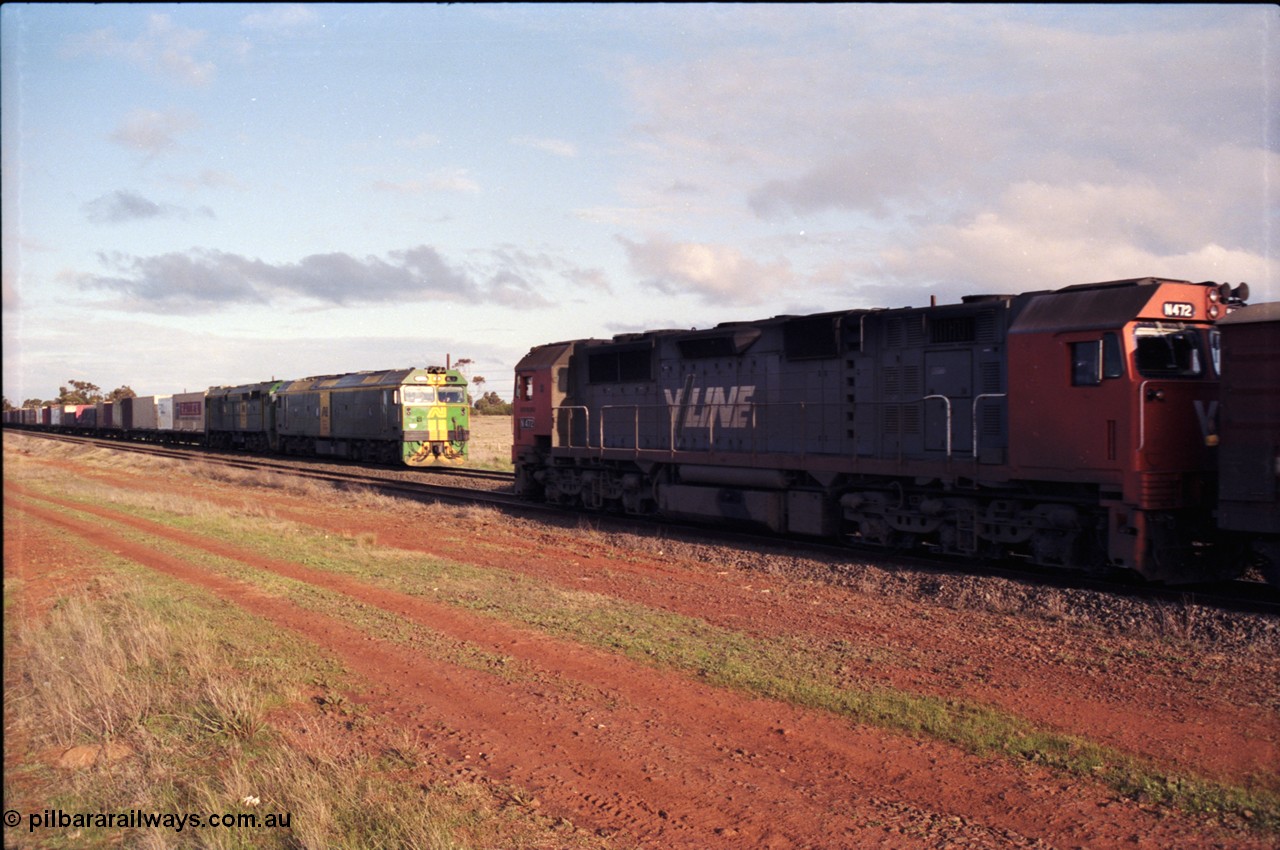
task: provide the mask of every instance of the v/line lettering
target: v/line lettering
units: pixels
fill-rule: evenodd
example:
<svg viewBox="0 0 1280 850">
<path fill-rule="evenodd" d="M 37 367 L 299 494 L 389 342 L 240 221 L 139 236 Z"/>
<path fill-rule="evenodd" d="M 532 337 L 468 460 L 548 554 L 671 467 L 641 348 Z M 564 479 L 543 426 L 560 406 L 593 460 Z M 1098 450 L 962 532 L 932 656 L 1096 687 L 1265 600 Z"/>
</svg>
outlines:
<svg viewBox="0 0 1280 850">
<path fill-rule="evenodd" d="M 693 388 L 686 403 L 684 388 L 678 390 L 664 389 L 667 405 L 674 410 L 684 408 L 685 412 L 681 427 L 694 428 L 710 427 L 714 420 L 719 428 L 746 428 L 751 422 L 750 412 L 756 387 L 752 385 L 724 387 L 708 387 L 703 396 L 703 388 Z"/>
</svg>

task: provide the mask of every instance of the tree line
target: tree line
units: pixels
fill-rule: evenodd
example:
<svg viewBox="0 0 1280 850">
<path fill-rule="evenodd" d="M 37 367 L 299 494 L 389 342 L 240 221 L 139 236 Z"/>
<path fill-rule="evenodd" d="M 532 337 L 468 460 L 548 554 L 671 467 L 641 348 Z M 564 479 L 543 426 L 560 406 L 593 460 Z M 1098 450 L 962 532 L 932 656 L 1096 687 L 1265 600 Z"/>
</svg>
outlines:
<svg viewBox="0 0 1280 850">
<path fill-rule="evenodd" d="M 39 407 L 49 405 L 93 404 L 105 401 L 115 401 L 120 399 L 136 397 L 136 392 L 126 385 L 106 393 L 97 385 L 87 381 L 69 380 L 67 384 L 59 387 L 58 395 L 51 399 L 30 398 L 23 401 L 20 407 Z M 4 411 L 14 409 L 14 405 L 4 396 L 2 402 Z"/>
<path fill-rule="evenodd" d="M 69 380 L 66 385 L 60 386 L 58 395 L 51 399 L 32 398 L 24 400 L 20 406 L 24 408 L 51 405 L 92 404 L 105 401 L 115 401 L 126 398 L 136 397 L 136 392 L 126 384 L 105 394 L 97 384 L 85 381 Z M 512 406 L 492 391 L 481 394 L 481 389 L 486 380 L 482 377 L 477 376 L 471 379 L 475 388 L 474 399 L 474 409 L 478 415 L 510 415 Z M 13 410 L 14 406 L 5 396 L 2 400 L 4 411 Z"/>
</svg>

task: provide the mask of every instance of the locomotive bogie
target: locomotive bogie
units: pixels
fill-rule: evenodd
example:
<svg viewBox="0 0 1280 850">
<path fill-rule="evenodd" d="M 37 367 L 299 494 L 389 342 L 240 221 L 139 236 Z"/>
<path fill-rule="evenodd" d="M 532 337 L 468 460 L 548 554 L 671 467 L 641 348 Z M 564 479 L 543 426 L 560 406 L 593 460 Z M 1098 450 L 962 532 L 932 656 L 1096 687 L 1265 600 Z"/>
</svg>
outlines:
<svg viewBox="0 0 1280 850">
<path fill-rule="evenodd" d="M 967 557 L 1014 556 L 1049 566 L 1091 570 L 1120 567 L 1159 581 L 1186 581 L 1238 568 L 1216 538 L 1212 523 L 1217 380 L 1212 322 L 1241 300 L 1230 287 L 1146 278 L 1010 296 L 981 296 L 943 307 L 861 310 L 728 323 L 703 331 L 661 331 L 558 343 L 533 349 L 517 367 L 512 446 L 519 494 L 556 503 L 704 521 L 742 522 L 784 533 L 830 537 L 895 549 L 919 546 Z"/>
</svg>

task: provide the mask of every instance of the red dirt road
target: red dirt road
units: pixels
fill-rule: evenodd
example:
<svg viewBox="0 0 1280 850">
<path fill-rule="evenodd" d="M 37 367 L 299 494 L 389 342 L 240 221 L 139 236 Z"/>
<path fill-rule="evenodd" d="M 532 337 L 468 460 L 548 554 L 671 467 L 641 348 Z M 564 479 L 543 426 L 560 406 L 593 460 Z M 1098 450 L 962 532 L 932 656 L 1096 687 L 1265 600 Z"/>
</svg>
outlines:
<svg viewBox="0 0 1280 850">
<path fill-rule="evenodd" d="M 365 689 L 353 695 L 377 726 L 418 729 L 455 776 L 526 789 L 544 811 L 590 831 L 653 848 L 1068 847 L 1270 847 L 1273 839 L 1120 799 L 1108 788 L 1003 759 L 974 757 L 953 747 L 858 726 L 828 714 L 750 697 L 495 619 L 154 524 L 106 507 L 87 509 L 6 482 L 6 514 L 23 520 L 6 527 L 5 574 L 20 576 L 31 595 L 21 616 L 37 616 L 42 584 L 56 558 L 47 530 L 58 529 L 216 595 L 315 643 L 357 674 Z M 703 618 L 714 624 L 760 635 L 788 635 L 817 644 L 839 639 L 876 657 L 874 663 L 851 651 L 848 680 L 988 703 L 1022 717 L 1213 778 L 1277 788 L 1277 691 L 1273 658 L 1220 659 L 1206 650 L 1193 669 L 1148 641 L 1106 635 L 1052 621 L 948 608 L 607 543 L 589 533 L 566 532 L 500 519 L 471 532 L 487 545 L 466 547 L 454 537 L 425 541 L 417 531 L 424 511 L 442 517 L 449 509 L 409 507 L 394 513 L 313 505 L 272 493 L 275 515 L 351 534 L 376 535 L 378 545 L 418 550 Z M 362 605 L 390 612 L 454 640 L 515 659 L 538 675 L 514 680 L 417 653 L 124 536 L 129 528 L 345 595 Z M 251 504 L 264 496 L 218 485 L 200 493 L 204 499 Z M 156 478 L 109 474 L 113 486 L 163 490 Z M 1109 641 L 1105 669 L 1094 644 Z M 66 507 L 93 514 L 93 521 L 67 515 Z"/>
</svg>

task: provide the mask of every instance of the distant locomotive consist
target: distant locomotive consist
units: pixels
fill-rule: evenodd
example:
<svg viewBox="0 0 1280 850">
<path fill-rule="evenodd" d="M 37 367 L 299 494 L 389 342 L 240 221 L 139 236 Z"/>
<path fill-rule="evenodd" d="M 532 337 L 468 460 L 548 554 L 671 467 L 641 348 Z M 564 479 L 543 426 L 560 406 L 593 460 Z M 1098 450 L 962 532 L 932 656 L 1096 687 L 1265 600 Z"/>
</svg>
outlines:
<svg viewBox="0 0 1280 850">
<path fill-rule="evenodd" d="M 864 309 L 722 324 L 707 330 L 662 330 L 534 347 L 516 368 L 512 447 L 518 493 L 535 500 L 632 514 L 759 525 L 781 533 L 834 538 L 896 550 L 918 547 L 969 558 L 1019 557 L 1041 565 L 1086 570 L 1121 568 L 1161 582 L 1194 582 L 1241 573 L 1249 561 L 1240 544 L 1277 531 L 1278 374 L 1275 305 L 1246 308 L 1247 286 L 1142 278 L 1013 295 L 965 297 L 960 304 L 900 309 Z M 1228 345 L 1252 332 L 1257 355 L 1241 354 L 1256 378 L 1241 389 L 1268 398 L 1267 418 L 1248 419 L 1239 400 L 1220 398 L 1222 338 L 1214 324 L 1234 310 Z M 1225 503 L 1221 515 L 1244 536 L 1223 534 L 1217 523 L 1218 456 L 1237 457 L 1250 494 Z M 1250 324 L 1245 317 L 1261 310 L 1272 320 Z"/>
<path fill-rule="evenodd" d="M 470 428 L 470 409 L 466 379 L 458 370 L 433 367 L 352 373 L 209 388 L 200 392 L 130 398 L 91 405 L 54 405 L 6 412 L 5 423 L 40 429 L 135 440 L 296 455 L 328 456 L 394 465 L 423 466 L 461 463 L 466 461 Z"/>
</svg>

